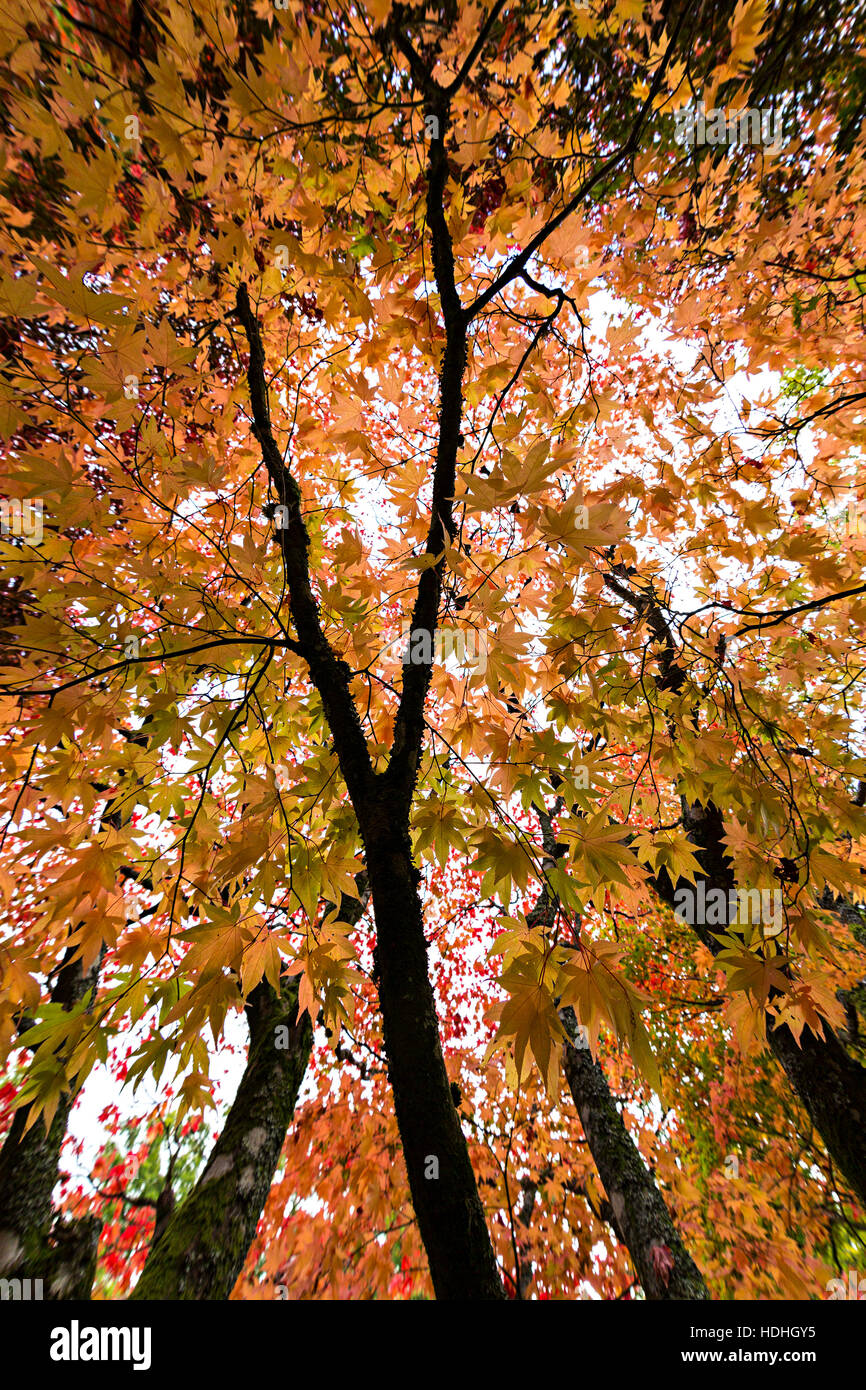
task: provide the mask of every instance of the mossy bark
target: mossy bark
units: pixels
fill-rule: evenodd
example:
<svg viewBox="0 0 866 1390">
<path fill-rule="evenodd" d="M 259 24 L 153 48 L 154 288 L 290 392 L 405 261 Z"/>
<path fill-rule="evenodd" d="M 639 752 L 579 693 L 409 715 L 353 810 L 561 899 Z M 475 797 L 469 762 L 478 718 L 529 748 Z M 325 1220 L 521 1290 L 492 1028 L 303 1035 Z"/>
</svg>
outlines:
<svg viewBox="0 0 866 1390">
<path fill-rule="evenodd" d="M 703 1278 L 680 1238 L 663 1198 L 650 1171 L 626 1129 L 609 1088 L 603 1069 L 586 1048 L 575 1046 L 579 1026 L 573 1009 L 567 1006 L 558 1013 L 566 1033 L 563 1057 L 565 1074 L 594 1162 L 608 1196 L 606 1216 L 618 1239 L 628 1250 L 646 1297 L 652 1300 L 705 1299 L 709 1297 Z M 545 885 L 527 920 L 534 927 L 554 927 L 559 902 Z M 555 864 L 565 848 L 556 842 L 551 815 L 542 804 L 535 806 L 541 827 L 546 864 Z"/>
<path fill-rule="evenodd" d="M 132 1300 L 227 1300 L 246 1259 L 269 1191 L 309 1059 L 312 1043 L 312 1029 L 308 1015 L 297 1020 L 298 976 L 286 980 L 280 995 L 265 981 L 250 994 L 246 1010 L 251 1032 L 247 1066 L 223 1129 L 212 1150 L 205 1169 L 188 1197 L 169 1217 L 152 1247 Z M 287 1038 L 288 1046 L 276 1045 Z"/>
<path fill-rule="evenodd" d="M 767 1015 L 768 1048 L 781 1064 L 792 1088 L 822 1139 L 829 1155 L 861 1201 L 866 1203 L 866 1069 L 850 1056 L 827 1021 L 823 1024 L 825 1036 L 820 1039 L 806 1027 L 797 1041 L 787 1026 L 776 1026 L 775 1016 Z M 724 840 L 725 828 L 723 815 L 716 806 L 683 801 L 683 821 L 706 875 L 706 889 L 721 888 L 726 894 L 737 885 Z M 689 887 L 683 879 L 674 884 L 664 868 L 649 882 L 668 905 L 675 906 L 677 890 Z M 717 935 L 698 922 L 691 929 L 715 956 L 721 948 Z"/>
<path fill-rule="evenodd" d="M 308 1014 L 298 1021 L 298 976 L 284 977 L 280 995 L 265 980 L 250 993 L 246 1008 L 250 1037 L 246 1067 L 222 1132 L 195 1187 L 180 1206 L 175 1206 L 169 1177 L 157 1203 L 156 1226 L 142 1276 L 131 1296 L 133 1300 L 227 1300 L 246 1259 L 270 1188 L 311 1053 L 312 1027 Z M 354 924 L 361 918 L 369 898 L 365 874 L 356 876 L 359 897 L 341 896 L 339 919 Z M 326 902 L 326 914 L 334 906 Z"/>
<path fill-rule="evenodd" d="M 49 1234 L 53 1219 L 52 1192 L 58 1180 L 59 1156 L 66 1130 L 71 1098 L 67 1095 L 61 1098 L 48 1133 L 40 1117 L 25 1134 L 28 1108 L 17 1110 L 0 1156 L 0 1276 L 23 1278 L 43 1277 Z"/>
<path fill-rule="evenodd" d="M 850 1057 L 829 1025 L 825 1025 L 826 1038 L 818 1038 L 806 1028 L 797 1041 L 787 1026 L 769 1028 L 768 1034 L 770 1049 L 783 1068 L 791 1085 L 821 1136 L 830 1156 L 862 1202 L 866 1203 L 866 1069 Z"/>
<path fill-rule="evenodd" d="M 564 1045 L 564 1070 L 597 1170 L 607 1193 L 614 1231 L 628 1250 L 647 1300 L 708 1300 L 709 1293 L 698 1268 L 687 1251 L 649 1169 L 629 1135 L 609 1089 L 603 1070 L 588 1049 L 575 1047 L 570 1040 Z M 560 1015 L 567 1032 L 574 1038 L 578 1024 L 572 1009 L 564 1009 Z"/>
<path fill-rule="evenodd" d="M 50 1249 L 45 1262 L 45 1283 L 46 1297 L 53 1300 L 69 1300 L 78 1301 L 90 1299 L 97 1264 L 98 1246 L 103 1224 L 102 1220 L 94 1215 L 76 1220 L 55 1222 L 50 1238 Z"/>
<path fill-rule="evenodd" d="M 14 1278 L 43 1278 L 49 1298 L 69 1296 L 62 1291 L 71 1284 L 65 1273 L 60 1277 L 58 1261 L 60 1243 L 69 1251 L 70 1227 L 58 1228 L 56 1242 L 52 1233 L 53 1218 L 52 1193 L 58 1179 L 59 1158 L 74 1097 L 67 1091 L 61 1097 L 48 1131 L 40 1116 L 25 1132 L 30 1106 L 18 1108 L 0 1154 L 0 1276 Z M 75 951 L 72 947 L 66 953 L 50 999 L 70 1010 L 96 987 L 102 957 L 85 973 L 74 959 Z M 89 1297 L 89 1285 L 84 1293 L 80 1273 L 72 1281 L 78 1297 Z M 92 1228 L 75 1228 L 81 1236 L 85 1234 L 90 1245 Z M 26 1042 L 26 1027 L 21 1034 Z M 59 1261 L 65 1267 L 65 1257 Z"/>
</svg>

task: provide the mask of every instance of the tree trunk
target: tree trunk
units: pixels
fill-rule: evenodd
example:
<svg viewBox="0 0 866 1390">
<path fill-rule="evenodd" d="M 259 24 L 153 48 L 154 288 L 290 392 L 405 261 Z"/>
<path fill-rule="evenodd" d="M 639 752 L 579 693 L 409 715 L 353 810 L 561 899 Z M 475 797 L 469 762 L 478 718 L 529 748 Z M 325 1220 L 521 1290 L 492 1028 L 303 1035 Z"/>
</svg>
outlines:
<svg viewBox="0 0 866 1390">
<path fill-rule="evenodd" d="M 99 1240 L 103 1224 L 101 1218 L 91 1215 L 78 1219 L 57 1221 L 51 1232 L 49 1253 L 46 1260 L 45 1284 L 48 1298 L 58 1300 L 89 1301 L 96 1271 Z"/>
<path fill-rule="evenodd" d="M 417 888 L 418 875 L 412 863 L 407 833 L 392 826 L 383 798 L 374 827 L 365 827 L 367 858 L 377 930 L 376 966 L 389 1078 L 414 1207 L 437 1299 L 492 1300 L 505 1297 L 464 1137 L 457 1114 L 441 1050 L 434 996 L 428 973 L 422 910 Z"/>
<path fill-rule="evenodd" d="M 29 1107 L 18 1109 L 0 1155 L 0 1276 L 42 1278 L 50 1298 L 88 1299 L 96 1267 L 97 1249 L 102 1223 L 97 1217 L 55 1222 L 51 1196 L 57 1183 L 59 1159 L 74 1098 L 70 1091 L 62 1093 L 47 1134 L 41 1118 L 25 1132 Z M 105 952 L 104 942 L 98 957 L 89 970 L 83 973 L 76 946 L 67 947 L 50 997 L 51 1002 L 70 1010 L 92 992 L 89 1009 L 93 1002 Z M 105 805 L 100 821 L 100 831 L 109 826 L 118 831 L 132 815 L 133 805 L 124 805 L 120 789 Z M 152 719 L 148 714 L 139 732 L 122 731 L 127 741 L 146 747 L 145 729 Z M 102 783 L 93 782 L 94 791 L 102 794 L 110 789 Z M 27 1021 L 19 1029 L 26 1042 Z M 134 871 L 127 868 L 121 872 L 135 879 Z"/>
<path fill-rule="evenodd" d="M 768 1029 L 770 1049 L 783 1068 L 793 1088 L 821 1136 L 831 1158 L 845 1176 L 862 1203 L 866 1204 L 866 1070 L 848 1055 L 834 1031 L 825 1023 L 827 1038 L 820 1039 L 805 1028 L 798 1043 L 787 1026 Z"/>
<path fill-rule="evenodd" d="M 819 1038 L 806 1027 L 798 1043 L 787 1026 L 773 1027 L 774 1018 L 767 1016 L 768 1046 L 783 1068 L 794 1091 L 820 1135 L 830 1156 L 862 1203 L 866 1204 L 866 1069 L 848 1055 L 829 1023 L 824 1022 L 825 1038 Z M 725 831 L 723 817 L 716 805 L 684 804 L 684 822 L 706 873 L 707 891 L 716 886 L 727 892 L 737 886 L 723 840 Z M 691 887 L 681 879 L 675 886 L 664 869 L 650 881 L 658 895 L 673 908 L 677 888 Z M 692 930 L 715 956 L 721 948 L 712 932 L 697 922 Z"/>
<path fill-rule="evenodd" d="M 420 666 L 406 664 L 388 771 L 374 772 L 349 683 L 350 669 L 333 652 L 323 632 L 308 565 L 309 538 L 303 517 L 301 494 L 271 431 L 264 347 L 245 284 L 237 292 L 236 310 L 250 345 L 248 377 L 255 432 L 272 484 L 286 511 L 287 524 L 278 531 L 288 585 L 290 611 L 299 639 L 288 643 L 308 662 L 311 680 L 318 691 L 361 834 L 376 920 L 378 985 L 389 1071 L 412 1196 L 437 1298 L 486 1299 L 505 1298 L 463 1134 L 455 1112 L 441 1050 L 434 998 L 428 975 L 418 877 L 412 861 L 408 825 L 424 730 L 423 709 L 432 671 L 432 657 Z M 446 533 L 453 534 L 452 509 L 462 404 L 461 385 L 466 353 L 466 329 L 453 281 L 453 262 L 441 202 L 446 163 L 442 139 L 433 142 L 435 171 L 427 206 L 435 228 L 433 256 L 438 276 L 445 275 L 444 301 L 448 332 L 441 379 L 440 423 L 427 554 L 440 559 L 421 574 L 411 631 L 423 631 L 431 644 L 440 605 Z"/>
<path fill-rule="evenodd" d="M 175 1206 L 170 1171 L 156 1205 L 156 1223 L 144 1270 L 131 1298 L 136 1300 L 227 1299 L 242 1269 L 269 1192 L 309 1060 L 312 1044 L 312 1027 L 307 1014 L 298 1024 L 297 1013 L 299 977 L 285 977 L 280 997 L 265 980 L 250 993 L 246 1010 L 251 1035 L 246 1068 L 221 1134 L 195 1187 L 179 1207 Z M 356 876 L 359 898 L 342 895 L 339 918 L 354 925 L 361 918 L 369 898 L 365 874 Z M 333 905 L 325 902 L 326 916 Z"/>
<path fill-rule="evenodd" d="M 794 1091 L 821 1136 L 829 1154 L 862 1202 L 866 1205 L 866 1069 L 850 1057 L 826 1020 L 822 1039 L 805 1028 L 798 1043 L 787 1026 L 773 1027 L 774 1019 L 767 1017 L 768 1047 L 781 1064 Z M 707 888 L 721 888 L 726 895 L 737 884 L 724 841 L 725 827 L 723 811 L 710 800 L 706 805 L 681 798 L 683 824 L 701 862 Z M 636 594 L 630 586 L 632 573 L 618 567 L 605 577 L 608 587 L 647 620 L 658 646 L 659 688 L 679 691 L 688 677 L 678 660 L 676 644 L 669 624 L 655 598 L 645 593 Z M 692 888 L 684 879 L 674 884 L 664 868 L 649 881 L 662 900 L 675 909 L 677 890 Z M 715 956 L 721 949 L 715 935 L 703 925 L 695 922 L 693 931 Z"/>
<path fill-rule="evenodd" d="M 242 1269 L 268 1195 L 313 1045 L 310 1018 L 297 1019 L 298 976 L 288 978 L 280 996 L 264 981 L 251 992 L 246 1009 L 250 1031 L 248 1061 L 239 1089 L 204 1171 L 186 1200 L 171 1214 L 153 1244 L 142 1274 L 131 1296 L 133 1300 L 227 1300 Z"/>
<path fill-rule="evenodd" d="M 576 1047 L 571 1040 L 564 1044 L 564 1068 L 592 1155 L 610 1202 L 615 1233 L 628 1249 L 639 1280 L 648 1300 L 694 1300 L 710 1298 L 699 1270 L 684 1245 L 650 1171 L 628 1133 L 611 1094 L 603 1070 L 587 1048 Z M 560 1017 L 571 1039 L 577 1035 L 577 1020 L 571 1008 L 560 1011 Z"/>
<path fill-rule="evenodd" d="M 53 1219 L 52 1192 L 58 1180 L 59 1158 L 74 1097 L 69 1090 L 61 1095 L 48 1132 L 40 1116 L 25 1132 L 30 1106 L 23 1106 L 16 1111 L 0 1155 L 0 1276 L 15 1278 L 43 1278 L 50 1296 L 63 1296 L 61 1292 L 51 1295 L 51 1285 L 55 1270 L 55 1253 L 51 1241 Z M 70 1010 L 96 987 L 102 959 L 101 955 L 88 972 L 82 972 L 80 961 L 73 959 L 77 948 L 71 947 L 66 951 L 50 1000 Z M 26 1026 L 21 1035 L 26 1040 Z"/>
<path fill-rule="evenodd" d="M 707 1299 L 709 1295 L 701 1275 L 682 1242 L 653 1177 L 629 1134 L 613 1099 L 602 1068 L 587 1048 L 574 1045 L 579 1026 L 573 1009 L 568 1006 L 558 1012 L 567 1036 L 563 1051 L 564 1071 L 595 1165 L 607 1193 L 610 1209 L 610 1222 L 620 1243 L 626 1246 L 647 1299 Z M 553 927 L 559 903 L 546 884 L 527 919 L 532 926 Z M 534 805 L 541 827 L 545 862 L 555 864 L 562 851 L 554 836 L 551 814 L 541 805 Z"/>
</svg>

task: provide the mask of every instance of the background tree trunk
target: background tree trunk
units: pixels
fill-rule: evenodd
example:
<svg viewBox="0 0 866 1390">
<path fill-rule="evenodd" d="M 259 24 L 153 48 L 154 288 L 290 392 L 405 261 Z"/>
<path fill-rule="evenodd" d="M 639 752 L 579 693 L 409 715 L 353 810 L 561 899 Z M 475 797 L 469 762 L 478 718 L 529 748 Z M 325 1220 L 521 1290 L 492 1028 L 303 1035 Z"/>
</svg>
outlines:
<svg viewBox="0 0 866 1390">
<path fill-rule="evenodd" d="M 849 1055 L 828 1022 L 824 1022 L 825 1037 L 819 1038 L 805 1027 L 798 1043 L 786 1025 L 776 1026 L 774 1017 L 767 1015 L 767 1041 L 770 1050 L 782 1066 L 793 1089 L 822 1138 L 828 1153 L 861 1201 L 866 1205 L 866 1069 Z M 706 873 L 706 890 L 719 887 L 726 893 L 737 886 L 723 840 L 725 831 L 723 815 L 711 802 L 706 808 L 697 803 L 687 807 L 684 802 L 684 822 Z M 664 868 L 650 882 L 660 897 L 673 908 L 677 889 L 691 886 L 681 879 L 674 885 Z M 715 956 L 722 947 L 710 930 L 696 922 L 692 930 Z"/>
<path fill-rule="evenodd" d="M 309 1059 L 312 1043 L 312 1028 L 308 1015 L 297 1021 L 298 979 L 289 976 L 280 995 L 264 980 L 250 994 L 246 1010 L 251 1035 L 247 1066 L 222 1131 L 213 1148 L 204 1171 L 186 1200 L 173 1212 L 152 1245 L 143 1273 L 131 1296 L 132 1300 L 227 1300 L 246 1259 L 273 1178 Z M 288 1029 L 289 1047 L 277 1048 L 277 1028 Z"/>
<path fill-rule="evenodd" d="M 269 1192 L 309 1060 L 313 1035 L 308 1014 L 298 1021 L 299 976 L 285 976 L 280 996 L 266 980 L 251 991 L 246 1007 L 250 1036 L 247 1065 L 221 1133 L 194 1188 L 180 1206 L 175 1206 L 169 1177 L 157 1201 L 156 1224 L 145 1266 L 131 1299 L 227 1299 L 243 1267 Z M 369 899 L 364 875 L 357 876 L 359 898 L 343 896 L 340 906 L 340 920 L 357 923 Z M 288 1047 L 280 1046 L 284 1039 L 278 1028 L 286 1031 Z M 326 916 L 333 905 L 325 903 Z"/>
<path fill-rule="evenodd" d="M 594 1060 L 588 1048 L 578 1046 L 578 1020 L 571 1006 L 558 1011 L 567 1036 L 563 1051 L 564 1072 L 596 1167 L 607 1194 L 610 1210 L 610 1222 L 619 1241 L 626 1246 L 647 1299 L 708 1299 L 709 1294 L 700 1272 L 687 1251 L 651 1173 L 630 1136 L 614 1100 L 600 1063 Z M 553 927 L 559 903 L 546 884 L 527 919 L 532 926 Z M 556 841 L 550 812 L 536 804 L 546 862 L 554 865 L 562 850 Z M 553 814 L 557 814 L 563 803 L 558 799 Z"/>
<path fill-rule="evenodd" d="M 827 1021 L 823 1022 L 824 1038 L 805 1028 L 798 1042 L 787 1026 L 775 1027 L 775 1018 L 767 1014 L 767 1036 L 769 1048 L 783 1068 L 794 1091 L 821 1136 L 829 1154 L 860 1199 L 866 1205 L 866 1069 L 849 1055 Z M 725 824 L 723 811 L 710 800 L 705 804 L 681 796 L 682 822 L 695 848 L 705 875 L 706 891 L 717 887 L 726 895 L 738 886 L 724 840 Z M 659 689 L 679 691 L 687 679 L 669 623 L 657 602 L 646 593 L 636 594 L 631 587 L 632 579 L 620 569 L 605 576 L 608 587 L 647 620 L 658 648 Z M 685 879 L 674 884 L 664 868 L 649 881 L 660 898 L 675 909 L 677 889 L 692 890 Z M 693 923 L 694 933 L 715 956 L 721 948 L 715 934 L 704 925 Z"/>
<path fill-rule="evenodd" d="M 635 1270 L 648 1300 L 709 1299 L 709 1294 L 701 1275 L 677 1231 L 664 1200 L 648 1168 L 627 1131 L 599 1062 L 593 1059 L 589 1049 L 578 1047 L 570 1040 L 564 1044 L 564 1070 L 595 1163 L 610 1202 L 614 1231 L 629 1250 Z M 560 1017 L 572 1041 L 577 1035 L 577 1020 L 571 1007 L 560 1011 Z"/>
<path fill-rule="evenodd" d="M 62 1292 L 51 1294 L 52 1281 L 58 1273 L 52 1241 L 53 1208 L 52 1193 L 58 1181 L 59 1158 L 74 1097 L 69 1090 L 61 1095 L 48 1131 L 41 1116 L 24 1132 L 31 1106 L 22 1106 L 16 1111 L 0 1155 L 0 1276 L 14 1278 L 43 1278 L 48 1296 L 65 1296 Z M 102 954 L 87 972 L 82 971 L 80 960 L 73 959 L 77 948 L 68 947 L 50 997 L 69 1011 L 96 988 L 102 960 Z M 69 1253 L 70 1226 L 58 1227 L 59 1244 Z M 86 1243 L 95 1246 L 91 1224 L 86 1229 Z M 66 1287 L 69 1282 L 65 1275 L 59 1280 L 58 1289 Z M 75 1289 L 81 1289 L 81 1274 L 74 1278 Z M 26 1042 L 27 1027 L 22 1026 L 22 1036 Z"/>
</svg>

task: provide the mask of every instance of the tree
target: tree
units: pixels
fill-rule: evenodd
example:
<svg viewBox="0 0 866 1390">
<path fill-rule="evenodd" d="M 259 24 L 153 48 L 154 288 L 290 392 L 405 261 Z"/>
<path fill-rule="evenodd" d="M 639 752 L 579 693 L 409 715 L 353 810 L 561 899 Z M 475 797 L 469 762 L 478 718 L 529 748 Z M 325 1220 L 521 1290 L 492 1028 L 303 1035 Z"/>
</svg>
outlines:
<svg viewBox="0 0 866 1390">
<path fill-rule="evenodd" d="M 66 1116 L 92 1068 L 133 1037 L 124 1081 L 176 1074 L 178 1126 L 211 1102 L 211 1049 L 243 1011 L 250 1045 L 237 1096 L 197 1182 L 158 1215 L 136 1297 L 223 1297 L 270 1282 L 304 1290 L 477 1299 L 641 1290 L 652 1299 L 730 1293 L 744 1272 L 709 1215 L 719 1192 L 688 1146 L 721 1134 L 720 1098 L 682 1080 L 679 1058 L 709 1054 L 738 1081 L 747 1132 L 755 1101 L 731 1052 L 773 1054 L 785 1073 L 760 1074 L 770 1125 L 751 1150 L 788 1190 L 787 1209 L 749 1182 L 738 1199 L 743 1249 L 758 1230 L 818 1286 L 840 1222 L 859 1232 L 866 1189 L 866 1075 L 859 1043 L 864 831 L 859 630 L 866 612 L 857 467 L 863 440 L 864 173 L 858 7 L 653 3 L 426 5 L 163 1 L 116 17 L 96 6 L 35 3 L 3 35 L 4 141 L 0 429 L 6 470 L 3 731 L 10 938 L 3 952 L 3 1046 L 34 1050 L 6 1146 L 40 1142 L 45 1176 L 28 1238 L 45 1247 Z M 49 997 L 60 962 L 85 972 L 100 960 L 99 985 L 67 1009 Z M 352 1176 L 354 1116 L 367 1108 L 361 1158 L 380 1179 L 368 1211 Z M 333 1244 L 348 1205 L 361 1254 Z M 10 1185 L 0 1195 L 9 1230 L 23 1210 Z M 671 1000 L 663 971 L 676 957 L 682 995 Z M 346 1161 L 329 1176 L 326 1138 Z M 563 1119 L 562 1072 L 576 1107 Z"/>
</svg>

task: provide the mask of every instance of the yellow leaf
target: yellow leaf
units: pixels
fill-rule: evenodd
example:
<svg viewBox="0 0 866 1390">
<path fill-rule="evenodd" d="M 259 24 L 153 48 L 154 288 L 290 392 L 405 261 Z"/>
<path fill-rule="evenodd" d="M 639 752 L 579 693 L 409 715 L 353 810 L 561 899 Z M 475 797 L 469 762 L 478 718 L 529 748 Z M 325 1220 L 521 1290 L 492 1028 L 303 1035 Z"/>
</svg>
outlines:
<svg viewBox="0 0 866 1390">
<path fill-rule="evenodd" d="M 275 939 L 268 932 L 245 948 L 241 965 L 241 986 L 245 999 L 265 976 L 275 991 L 280 992 L 280 958 Z"/>
</svg>

